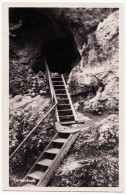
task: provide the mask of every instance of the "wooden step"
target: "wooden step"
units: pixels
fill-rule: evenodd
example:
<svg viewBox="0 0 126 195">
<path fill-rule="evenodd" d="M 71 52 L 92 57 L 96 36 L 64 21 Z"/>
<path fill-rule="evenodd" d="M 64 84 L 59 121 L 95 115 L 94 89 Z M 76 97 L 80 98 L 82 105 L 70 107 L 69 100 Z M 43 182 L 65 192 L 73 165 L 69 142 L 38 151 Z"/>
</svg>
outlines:
<svg viewBox="0 0 126 195">
<path fill-rule="evenodd" d="M 49 165 L 51 164 L 53 160 L 47 159 L 43 159 L 45 160 L 42 160 L 36 163 L 39 165 L 47 166 L 51 166 Z"/>
<path fill-rule="evenodd" d="M 70 104 L 69 101 L 69 99 L 67 98 L 65 99 L 58 99 L 58 105 L 61 104 Z"/>
<path fill-rule="evenodd" d="M 65 122 L 60 122 L 61 125 L 68 125 L 77 124 L 76 121 L 69 121 Z"/>
<path fill-rule="evenodd" d="M 51 77 L 52 81 L 62 81 L 62 77 L 52 77 L 52 79 Z"/>
<path fill-rule="evenodd" d="M 29 174 L 28 177 L 35 179 L 40 180 L 40 179 L 44 174 L 44 172 L 40 171 L 36 171 L 34 172 Z"/>
<path fill-rule="evenodd" d="M 56 134 L 45 150 L 31 168 L 30 170 L 24 178 L 25 181 L 29 180 L 31 178 L 36 180 L 35 184 L 31 186 L 38 187 L 42 187 L 46 186 L 50 179 L 54 173 L 54 172 L 59 165 L 64 156 L 69 150 L 71 146 L 79 134 L 81 132 L 77 131 L 75 132 L 60 132 Z M 59 149 L 55 148 L 50 148 L 52 145 L 52 143 L 56 144 L 60 144 L 63 146 Z M 44 158 L 48 156 L 49 155 L 53 155 L 56 157 L 52 159 Z M 44 172 L 40 171 L 41 168 L 42 170 L 41 166 L 43 167 L 47 167 L 46 171 Z M 30 187 L 29 182 L 28 183 L 23 186 Z"/>
<path fill-rule="evenodd" d="M 60 103 L 57 105 L 62 106 L 70 106 L 70 104 L 64 104 L 66 103 L 62 104 Z"/>
<path fill-rule="evenodd" d="M 58 103 L 59 108 L 60 107 L 65 107 L 69 106 L 71 109 L 71 105 L 68 103 L 64 104 L 66 103 L 62 104 L 64 103 L 60 104 L 62 103 Z M 66 108 L 64 108 L 64 109 L 65 109 Z"/>
<path fill-rule="evenodd" d="M 66 109 L 64 110 L 58 110 L 59 118 L 60 116 L 69 115 L 73 115 L 72 109 Z"/>
<path fill-rule="evenodd" d="M 62 86 L 63 84 L 64 86 L 63 81 L 56 81 L 52 80 L 53 83 L 56 83 L 61 84 L 62 82 Z"/>
<path fill-rule="evenodd" d="M 67 141 L 67 139 L 59 138 L 54 140 L 53 141 L 53 142 L 60 143 L 66 143 Z"/>
<path fill-rule="evenodd" d="M 59 101 L 63 101 L 68 100 L 69 102 L 69 99 L 67 98 L 62 98 L 64 99 L 60 99 Z"/>
<path fill-rule="evenodd" d="M 68 117 L 74 117 L 74 115 L 64 115 L 62 116 L 58 116 L 61 118 L 68 118 L 66 117 L 70 118 Z"/>
<path fill-rule="evenodd" d="M 73 114 L 72 116 L 68 117 L 64 116 L 65 117 L 58 117 L 60 118 L 60 122 L 66 122 L 71 121 L 75 121 L 74 118 Z"/>
<path fill-rule="evenodd" d="M 67 94 L 57 94 L 56 92 L 56 96 L 59 97 L 63 97 L 67 98 Z"/>
<path fill-rule="evenodd" d="M 59 154 L 57 153 L 61 150 L 56 148 L 52 148 L 44 152 L 48 153 Z"/>
<path fill-rule="evenodd" d="M 65 89 L 64 85 L 53 85 L 55 90 L 60 89 L 58 90 L 63 89 L 65 90 Z"/>
<path fill-rule="evenodd" d="M 64 109 L 60 110 L 58 109 L 59 114 L 60 113 L 64 113 L 68 115 L 70 115 L 66 113 L 68 112 L 72 112 L 72 109 L 66 109 L 62 110 Z"/>
</svg>

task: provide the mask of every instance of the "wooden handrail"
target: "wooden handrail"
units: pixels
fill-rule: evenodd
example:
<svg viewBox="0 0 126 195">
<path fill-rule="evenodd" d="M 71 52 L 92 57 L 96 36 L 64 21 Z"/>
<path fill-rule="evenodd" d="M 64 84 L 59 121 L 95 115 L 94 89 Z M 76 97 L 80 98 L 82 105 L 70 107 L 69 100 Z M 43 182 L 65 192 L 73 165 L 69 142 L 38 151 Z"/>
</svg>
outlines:
<svg viewBox="0 0 126 195">
<path fill-rule="evenodd" d="M 45 59 L 46 74 L 47 77 L 49 82 L 50 89 L 52 100 L 53 103 L 58 104 L 58 103 L 55 91 L 53 85 L 50 72 L 48 66 L 47 62 L 46 61 Z M 55 112 L 56 118 L 58 122 L 60 121 L 59 118 L 57 107 L 55 107 Z M 54 103 L 53 101 L 54 99 Z"/>
<path fill-rule="evenodd" d="M 38 123 L 29 133 L 25 138 L 14 151 L 9 157 L 9 160 L 12 158 L 19 149 L 25 142 L 29 137 L 36 129 L 40 124 L 41 123 L 42 123 L 44 119 L 48 116 L 53 109 L 55 109 L 55 108 L 57 104 L 58 103 L 55 103 L 50 110 L 46 113 L 44 117 L 42 117 L 42 118 Z"/>
</svg>

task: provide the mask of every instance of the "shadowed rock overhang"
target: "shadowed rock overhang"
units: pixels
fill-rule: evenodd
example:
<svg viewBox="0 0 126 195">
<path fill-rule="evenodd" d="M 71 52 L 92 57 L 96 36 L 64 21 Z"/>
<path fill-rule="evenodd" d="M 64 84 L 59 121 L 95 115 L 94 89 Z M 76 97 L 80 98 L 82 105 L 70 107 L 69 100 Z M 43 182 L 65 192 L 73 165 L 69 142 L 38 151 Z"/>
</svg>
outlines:
<svg viewBox="0 0 126 195">
<path fill-rule="evenodd" d="M 36 73 L 40 70 L 45 70 L 44 63 L 45 59 L 46 59 L 51 72 L 57 72 L 61 74 L 68 72 L 70 72 L 73 67 L 80 61 L 81 57 L 77 48 L 77 45 L 72 32 L 65 22 L 60 19 L 57 21 L 52 15 L 52 14 L 45 9 L 22 8 L 10 8 L 9 13 L 10 13 L 9 24 L 11 35 L 15 35 L 11 37 L 10 42 L 10 44 L 12 39 L 13 45 L 16 44 L 21 48 L 28 42 L 32 42 L 32 46 L 36 49 L 39 45 L 39 55 L 40 55 L 38 63 L 33 65 L 33 68 Z"/>
</svg>

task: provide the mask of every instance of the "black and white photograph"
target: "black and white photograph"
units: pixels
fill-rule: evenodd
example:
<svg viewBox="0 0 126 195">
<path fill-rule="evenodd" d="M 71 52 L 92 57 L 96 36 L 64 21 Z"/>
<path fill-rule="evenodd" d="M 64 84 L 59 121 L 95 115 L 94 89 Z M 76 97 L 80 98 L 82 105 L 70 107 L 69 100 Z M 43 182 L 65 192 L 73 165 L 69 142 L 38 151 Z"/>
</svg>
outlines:
<svg viewBox="0 0 126 195">
<path fill-rule="evenodd" d="M 24 6 L 8 6 L 8 37 L 9 43 L 8 47 L 9 57 L 8 61 L 9 67 L 8 73 L 9 97 L 8 151 L 9 173 L 8 178 L 9 188 L 23 190 L 40 189 L 36 187 L 46 187 L 52 190 L 54 187 L 67 188 L 93 188 L 102 189 L 102 187 L 115 188 L 120 188 L 120 176 L 119 178 L 120 167 L 119 163 L 120 157 L 120 152 L 119 147 L 121 140 L 119 139 L 120 133 L 119 122 L 120 106 L 120 67 L 124 65 L 120 63 L 119 53 L 120 49 L 120 7 L 113 4 L 113 6 L 87 6 L 42 6 L 25 7 Z"/>
</svg>

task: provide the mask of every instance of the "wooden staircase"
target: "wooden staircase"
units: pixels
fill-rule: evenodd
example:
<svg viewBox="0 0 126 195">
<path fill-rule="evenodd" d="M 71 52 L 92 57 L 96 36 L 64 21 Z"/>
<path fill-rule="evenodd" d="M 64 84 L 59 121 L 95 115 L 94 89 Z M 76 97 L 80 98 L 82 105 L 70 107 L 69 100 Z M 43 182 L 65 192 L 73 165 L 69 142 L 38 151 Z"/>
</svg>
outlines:
<svg viewBox="0 0 126 195">
<path fill-rule="evenodd" d="M 67 89 L 66 83 L 63 75 L 61 75 L 53 76 L 53 72 L 51 75 L 52 83 L 54 88 L 58 103 L 57 108 L 59 119 L 60 124 L 63 125 L 70 125 L 75 124 L 77 123 L 77 119 L 75 111 L 72 103 L 71 98 Z"/>
<path fill-rule="evenodd" d="M 56 169 L 59 165 L 65 154 L 67 153 L 71 146 L 78 136 L 80 132 L 79 130 L 73 130 L 71 129 L 73 128 L 68 125 L 76 124 L 77 123 L 77 119 L 75 111 L 66 85 L 65 80 L 63 75 L 59 75 L 51 74 L 48 68 L 47 64 L 46 63 L 46 68 L 47 80 L 50 87 L 51 95 L 52 99 L 52 103 L 56 105 L 55 109 L 55 113 L 56 121 L 60 123 L 60 124 L 64 126 L 69 126 L 65 129 L 68 129 L 64 131 L 58 131 L 52 140 L 48 145 L 44 151 L 39 157 L 26 175 L 22 181 L 26 181 L 21 184 L 22 187 L 39 187 L 39 186 L 43 187 L 47 185 L 51 177 Z"/>
<path fill-rule="evenodd" d="M 66 154 L 77 137 L 79 135 L 80 131 L 66 132 L 63 131 L 63 132 L 56 133 L 56 134 L 45 150 L 40 156 L 34 164 L 23 180 L 28 182 L 25 182 L 20 186 L 25 187 L 43 187 L 47 185 L 56 168 L 59 166 L 60 162 L 63 158 L 65 154 Z"/>
</svg>

